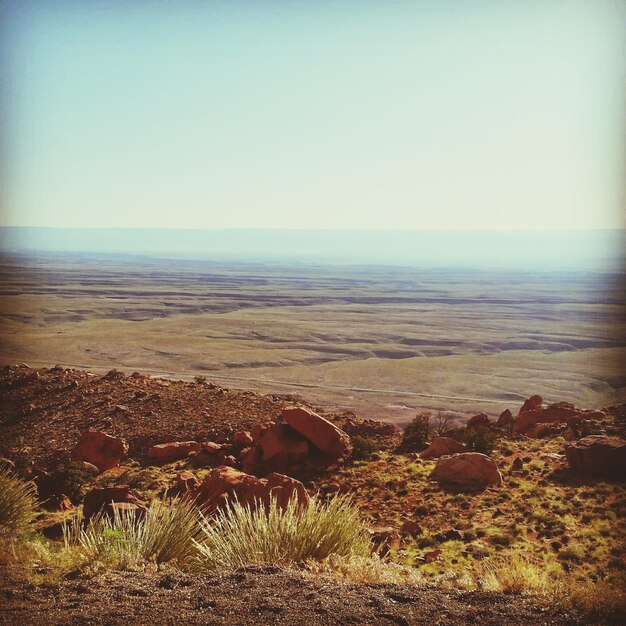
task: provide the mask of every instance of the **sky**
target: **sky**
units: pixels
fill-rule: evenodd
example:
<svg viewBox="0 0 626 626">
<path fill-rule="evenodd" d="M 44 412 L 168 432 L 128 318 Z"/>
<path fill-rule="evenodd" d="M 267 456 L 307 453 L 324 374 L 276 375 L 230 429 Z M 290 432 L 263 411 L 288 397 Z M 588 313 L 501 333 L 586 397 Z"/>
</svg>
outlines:
<svg viewBox="0 0 626 626">
<path fill-rule="evenodd" d="M 236 228 L 453 230 L 624 228 L 625 85 L 624 2 L 575 0 L 358 2 L 151 2 L 6 0 L 0 3 L 0 58 L 2 145 L 2 207 L 0 225 L 62 227 Z"/>
</svg>

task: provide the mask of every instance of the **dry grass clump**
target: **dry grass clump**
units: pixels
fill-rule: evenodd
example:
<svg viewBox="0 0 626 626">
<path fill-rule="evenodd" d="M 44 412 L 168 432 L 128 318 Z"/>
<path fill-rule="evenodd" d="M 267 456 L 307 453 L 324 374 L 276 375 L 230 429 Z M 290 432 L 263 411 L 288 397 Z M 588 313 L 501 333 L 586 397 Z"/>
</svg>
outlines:
<svg viewBox="0 0 626 626">
<path fill-rule="evenodd" d="M 187 500 L 174 499 L 168 502 L 155 500 L 144 515 L 137 515 L 135 511 L 120 511 L 114 509 L 112 517 L 101 513 L 93 518 L 84 526 L 77 521 L 64 527 L 64 542 L 66 550 L 79 549 L 89 562 L 98 561 L 115 568 L 123 569 L 149 563 L 175 562 L 177 566 L 184 567 L 194 560 L 197 552 L 193 541 L 200 538 L 199 513 L 194 504 Z"/>
<path fill-rule="evenodd" d="M 369 556 L 355 555 L 347 556 L 331 555 L 322 561 L 309 560 L 305 564 L 304 573 L 314 578 L 321 576 L 326 576 L 338 581 L 349 583 L 378 584 L 423 584 L 427 581 L 417 569 L 385 561 L 375 553 Z"/>
<path fill-rule="evenodd" d="M 0 466 L 0 529 L 12 536 L 17 536 L 27 531 L 37 516 L 36 487 L 31 483 L 26 483 L 14 474 L 10 468 Z"/>
<path fill-rule="evenodd" d="M 550 571 L 542 564 L 538 564 L 527 557 L 520 556 L 516 558 L 500 558 L 483 563 L 478 575 L 478 583 L 481 588 L 487 591 L 501 592 L 515 594 L 544 594 L 553 589 L 554 582 L 550 575 Z"/>
<path fill-rule="evenodd" d="M 200 569 L 212 571 L 231 570 L 254 565 L 289 565 L 312 560 L 320 561 L 332 555 L 347 557 L 368 555 L 371 551 L 369 539 L 357 509 L 346 496 L 338 495 L 325 502 L 314 496 L 304 508 L 293 498 L 284 510 L 272 499 L 268 507 L 259 506 L 253 509 L 234 501 L 211 518 L 204 518 L 201 524 L 203 537 L 199 540 L 193 540 L 198 549 Z"/>
</svg>

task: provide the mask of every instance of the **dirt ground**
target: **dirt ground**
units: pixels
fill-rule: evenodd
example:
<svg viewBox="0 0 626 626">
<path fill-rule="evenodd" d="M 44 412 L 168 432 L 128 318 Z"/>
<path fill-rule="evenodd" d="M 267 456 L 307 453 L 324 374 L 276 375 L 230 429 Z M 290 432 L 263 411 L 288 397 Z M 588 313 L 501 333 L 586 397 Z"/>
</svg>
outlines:
<svg viewBox="0 0 626 626">
<path fill-rule="evenodd" d="M 0 625 L 45 624 L 50 626 L 140 624 L 163 625 L 190 624 L 254 626 L 271 625 L 296 626 L 370 625 L 385 626 L 480 624 L 486 626 L 573 626 L 593 623 L 589 618 L 578 613 L 540 604 L 533 600 L 492 593 L 459 591 L 417 586 L 339 584 L 327 579 L 309 580 L 300 574 L 273 568 L 245 570 L 222 576 L 190 576 L 175 574 L 108 573 L 88 580 L 67 581 L 58 586 L 11 586 L 0 589 Z"/>
</svg>

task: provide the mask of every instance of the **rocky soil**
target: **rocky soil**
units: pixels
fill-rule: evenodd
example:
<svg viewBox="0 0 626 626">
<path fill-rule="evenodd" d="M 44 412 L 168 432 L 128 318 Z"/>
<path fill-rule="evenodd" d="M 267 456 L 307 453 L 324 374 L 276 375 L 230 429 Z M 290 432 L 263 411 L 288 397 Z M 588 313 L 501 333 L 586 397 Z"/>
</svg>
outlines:
<svg viewBox="0 0 626 626">
<path fill-rule="evenodd" d="M 540 604 L 530 599 L 486 592 L 466 592 L 418 586 L 343 584 L 324 579 L 312 581 L 299 574 L 272 568 L 245 570 L 222 576 L 186 576 L 178 574 L 140 575 L 136 573 L 108 573 L 89 580 L 67 581 L 58 586 L 38 587 L 24 585 L 1 588 L 0 624 L 12 625 L 23 624 L 70 625 L 175 624 L 319 626 L 345 625 L 398 626 L 480 624 L 484 626 L 526 625 L 543 626 L 573 626 L 590 623 L 589 618 L 574 611 Z"/>
</svg>

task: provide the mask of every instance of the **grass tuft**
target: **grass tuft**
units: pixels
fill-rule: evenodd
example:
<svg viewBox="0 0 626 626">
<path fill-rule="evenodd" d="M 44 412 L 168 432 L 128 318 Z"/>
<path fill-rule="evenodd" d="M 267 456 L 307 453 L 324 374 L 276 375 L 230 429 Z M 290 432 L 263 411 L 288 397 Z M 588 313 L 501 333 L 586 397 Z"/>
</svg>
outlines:
<svg viewBox="0 0 626 626">
<path fill-rule="evenodd" d="M 289 565 L 311 560 L 320 561 L 332 555 L 345 557 L 370 555 L 371 551 L 370 542 L 358 511 L 349 498 L 343 495 L 338 495 L 323 503 L 315 496 L 304 508 L 294 499 L 282 510 L 272 498 L 269 507 L 259 506 L 253 509 L 234 501 L 211 518 L 204 518 L 201 524 L 203 536 L 200 541 L 194 540 L 199 552 L 199 563 L 202 570 L 222 571 L 257 565 Z"/>
<path fill-rule="evenodd" d="M 64 526 L 64 543 L 67 550 L 79 547 L 88 561 L 100 561 L 114 568 L 123 569 L 151 562 L 158 564 L 173 562 L 180 567 L 184 567 L 196 557 L 196 549 L 193 542 L 200 537 L 199 513 L 194 504 L 187 500 L 174 499 L 168 502 L 155 500 L 144 515 L 138 516 L 135 511 L 121 511 L 114 509 L 112 517 L 100 513 L 84 526 L 79 522 Z"/>
<path fill-rule="evenodd" d="M 0 526 L 12 536 L 18 536 L 28 531 L 38 514 L 37 509 L 36 489 L 34 485 L 23 481 L 8 468 L 0 467 Z"/>
</svg>

